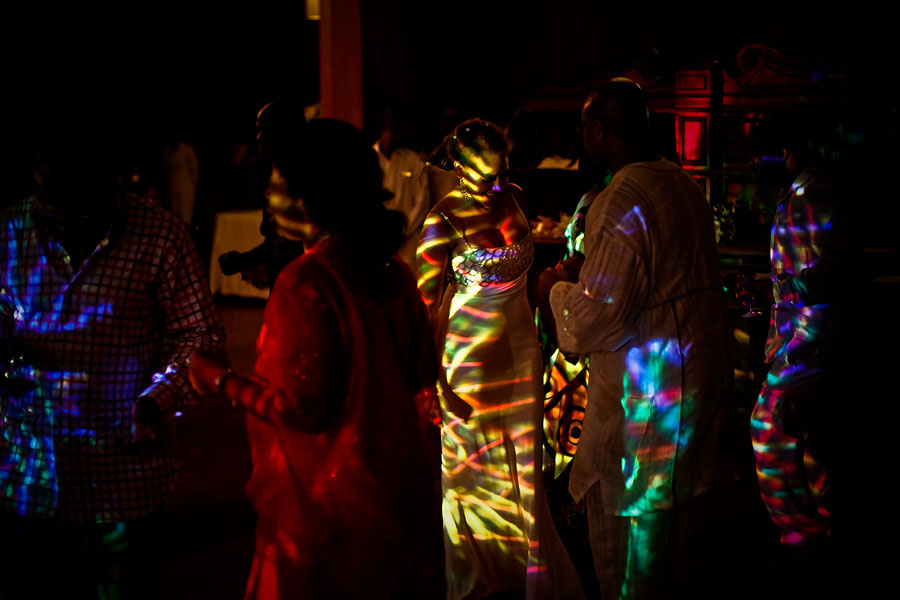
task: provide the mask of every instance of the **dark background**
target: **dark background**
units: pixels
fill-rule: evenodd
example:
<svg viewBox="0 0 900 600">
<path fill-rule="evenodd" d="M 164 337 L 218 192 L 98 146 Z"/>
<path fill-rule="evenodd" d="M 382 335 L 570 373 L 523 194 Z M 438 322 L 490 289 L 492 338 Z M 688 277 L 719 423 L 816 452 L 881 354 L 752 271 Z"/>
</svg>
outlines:
<svg viewBox="0 0 900 600">
<path fill-rule="evenodd" d="M 843 68 L 865 105 L 895 133 L 897 94 L 892 83 L 896 55 L 887 15 L 861 2 L 762 1 L 734 4 L 706 0 L 686 2 L 640 2 L 462 1 L 441 3 L 406 0 L 363 1 L 363 47 L 366 129 L 375 137 L 382 107 L 392 101 L 406 106 L 418 116 L 421 148 L 433 146 L 456 119 L 477 115 L 505 124 L 525 99 L 548 87 L 576 88 L 597 75 L 617 74 L 634 67 L 663 81 L 671 80 L 675 70 L 701 66 L 715 60 L 732 70 L 737 50 L 749 43 L 763 43 L 787 55 Z M 305 20 L 302 1 L 288 9 L 256 4 L 241 11 L 193 14 L 183 6 L 62 14 L 48 9 L 5 20 L 2 30 L 2 75 L 6 108 L 2 123 L 7 146 L 14 153 L 31 129 L 29 120 L 76 96 L 85 97 L 95 110 L 85 118 L 113 117 L 136 145 L 157 143 L 162 123 L 176 121 L 197 150 L 208 177 L 213 158 L 233 132 L 251 137 L 255 111 L 267 101 L 289 97 L 310 105 L 318 99 L 318 22 Z"/>
<path fill-rule="evenodd" d="M 506 125 L 519 107 L 534 97 L 569 97 L 577 107 L 591 81 L 637 72 L 647 81 L 670 85 L 677 70 L 706 67 L 716 60 L 728 76 L 740 74 L 735 56 L 746 44 L 763 44 L 823 72 L 838 73 L 844 80 L 842 105 L 836 110 L 863 133 L 848 196 L 865 246 L 896 248 L 897 186 L 893 176 L 898 162 L 895 22 L 883 9 L 867 2 L 767 0 L 737 4 L 711 0 L 630 2 L 520 0 L 425 2 L 410 0 L 362 0 L 364 127 L 374 140 L 380 130 L 382 109 L 391 104 L 403 107 L 414 117 L 414 149 L 428 151 L 460 120 L 477 115 Z M 269 100 L 290 100 L 303 106 L 319 100 L 319 22 L 306 20 L 303 1 L 286 8 L 257 3 L 242 10 L 195 12 L 185 5 L 130 8 L 116 12 L 82 9 L 65 14 L 40 7 L 25 15 L 7 15 L 0 26 L 0 71 L 5 109 L 0 113 L 0 138 L 5 149 L 0 177 L 0 206 L 17 201 L 30 191 L 29 145 L 42 118 L 63 106 L 76 106 L 87 123 L 112 123 L 120 135 L 122 168 L 141 169 L 160 180 L 160 152 L 168 123 L 176 123 L 197 151 L 201 172 L 194 222 L 202 256 L 209 256 L 202 243 L 210 239 L 214 211 L 231 207 L 224 198 L 234 180 L 226 173 L 235 142 L 243 141 L 253 150 L 255 112 Z M 252 194 L 262 205 L 261 189 Z"/>
</svg>

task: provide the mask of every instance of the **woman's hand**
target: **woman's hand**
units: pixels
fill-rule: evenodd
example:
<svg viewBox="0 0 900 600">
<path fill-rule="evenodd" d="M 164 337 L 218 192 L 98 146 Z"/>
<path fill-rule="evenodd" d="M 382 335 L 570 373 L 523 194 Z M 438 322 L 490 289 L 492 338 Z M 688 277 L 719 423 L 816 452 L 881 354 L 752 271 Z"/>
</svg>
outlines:
<svg viewBox="0 0 900 600">
<path fill-rule="evenodd" d="M 443 383 L 441 385 L 442 395 L 448 411 L 464 421 L 468 421 L 473 411 L 473 407 L 457 395 L 447 383 L 445 379 L 446 375 L 443 372 L 440 377 Z"/>
<path fill-rule="evenodd" d="M 221 393 L 217 386 L 217 382 L 222 375 L 229 370 L 227 359 L 204 351 L 196 351 L 190 359 L 191 363 L 189 378 L 193 387 L 199 394 L 204 395 L 214 394 L 217 395 Z"/>
<path fill-rule="evenodd" d="M 736 298 L 743 306 L 752 311 L 759 310 L 763 307 L 770 306 L 774 302 L 772 292 L 773 286 L 767 274 L 762 276 L 758 277 L 753 274 L 738 273 L 734 286 Z"/>
<path fill-rule="evenodd" d="M 429 386 L 421 390 L 416 395 L 415 399 L 420 418 L 438 427 L 441 426 L 443 418 L 439 402 L 437 396 L 437 392 L 435 386 Z"/>
</svg>

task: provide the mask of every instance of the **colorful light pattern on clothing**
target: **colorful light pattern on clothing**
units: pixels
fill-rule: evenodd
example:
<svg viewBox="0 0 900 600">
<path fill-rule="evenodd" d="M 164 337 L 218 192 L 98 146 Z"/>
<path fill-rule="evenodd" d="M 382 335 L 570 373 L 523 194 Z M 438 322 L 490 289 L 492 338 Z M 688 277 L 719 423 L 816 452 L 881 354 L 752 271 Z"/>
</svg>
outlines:
<svg viewBox="0 0 900 600">
<path fill-rule="evenodd" d="M 808 545 L 828 532 L 829 514 L 823 503 L 827 488 L 824 468 L 816 462 L 805 445 L 798 427 L 788 427 L 788 415 L 802 421 L 812 418 L 824 400 L 822 352 L 834 315 L 830 299 L 841 280 L 842 234 L 833 227 L 836 210 L 836 190 L 814 169 L 808 169 L 798 177 L 777 210 L 771 232 L 771 274 L 774 296 L 766 354 L 767 361 L 772 363 L 751 418 L 751 431 L 761 494 L 773 520 L 782 530 L 781 543 L 796 546 Z"/>
<path fill-rule="evenodd" d="M 560 476 L 575 454 L 583 429 L 583 418 L 587 403 L 588 360 L 586 356 L 580 356 L 575 359 L 566 356 L 543 331 L 539 317 L 538 328 L 542 341 L 542 352 L 546 358 L 544 376 L 545 399 L 544 404 L 544 425 L 545 469 L 552 469 L 554 479 Z M 565 260 L 584 253 L 584 226 L 587 212 L 600 190 L 590 191 L 582 196 L 565 231 L 566 243 Z"/>
<path fill-rule="evenodd" d="M 464 122 L 447 138 L 448 149 L 460 187 L 446 196 L 429 212 L 417 251 L 419 291 L 430 311 L 442 367 L 439 376 L 441 408 L 444 416 L 442 474 L 445 549 L 448 598 L 456 599 L 524 591 L 527 598 L 579 597 L 580 583 L 551 519 L 541 479 L 541 359 L 533 317 L 526 295 L 525 282 L 533 256 L 531 229 L 522 209 L 522 190 L 505 182 L 508 166 L 506 138 L 497 126 L 477 119 Z"/>
<path fill-rule="evenodd" d="M 507 585 L 525 585 L 526 573 L 541 573 L 535 518 L 535 459 L 540 442 L 539 372 L 536 339 L 528 334 L 530 316 L 524 292 L 525 275 L 534 255 L 530 236 L 505 248 L 481 249 L 469 246 L 451 259 L 455 280 L 446 294 L 440 323 L 446 323 L 442 357 L 441 399 L 446 421 L 442 430 L 445 548 L 447 554 L 449 598 L 465 597 L 496 578 L 494 591 L 502 591 Z M 455 396 L 473 409 L 467 420 L 455 417 L 448 399 Z"/>
<path fill-rule="evenodd" d="M 572 353 L 589 353 L 591 376 L 584 434 L 570 472 L 569 489 L 574 498 L 586 497 L 596 571 L 603 597 L 657 597 L 650 589 L 668 567 L 668 522 L 673 510 L 725 480 L 727 460 L 723 441 L 730 407 L 732 367 L 728 343 L 728 330 L 711 213 L 702 191 L 684 171 L 666 160 L 624 165 L 593 203 L 586 220 L 585 257 L 577 282 L 559 281 L 549 291 L 560 347 Z M 609 532 L 594 525 L 607 522 Z"/>
<path fill-rule="evenodd" d="M 683 353 L 677 339 L 665 340 L 654 340 L 642 346 L 629 349 L 626 356 L 626 371 L 622 377 L 623 396 L 621 400 L 625 426 L 624 442 L 625 452 L 622 461 L 622 472 L 625 479 L 625 493 L 620 502 L 621 514 L 633 516 L 669 508 L 673 503 L 673 473 L 675 457 L 679 449 L 681 435 L 690 438 L 689 426 L 683 429 L 681 421 L 682 411 L 690 412 L 690 397 L 682 397 L 680 375 Z"/>
<path fill-rule="evenodd" d="M 830 515 L 824 504 L 827 487 L 826 471 L 815 460 L 797 437 L 783 433 L 780 411 L 786 396 L 797 388 L 793 386 L 802 377 L 813 383 L 823 375 L 806 365 L 791 365 L 784 361 L 776 361 L 766 379 L 757 404 L 752 413 L 751 426 L 760 492 L 772 519 L 782 529 L 781 542 L 793 546 L 803 546 L 820 537 L 828 531 Z"/>
<path fill-rule="evenodd" d="M 254 378 L 226 377 L 223 393 L 247 410 L 248 435 L 254 467 L 246 488 L 248 496 L 258 512 L 257 545 L 246 598 L 340 597 L 363 598 L 370 589 L 379 597 L 431 598 L 441 583 L 441 540 L 437 490 L 437 440 L 418 401 L 430 397 L 423 391 L 433 389 L 437 367 L 426 315 L 407 268 L 395 260 L 366 262 L 344 236 L 334 235 L 319 242 L 281 272 L 265 310 L 265 322 L 258 339 Z"/>
<path fill-rule="evenodd" d="M 443 416 L 442 439 L 442 477 L 446 567 L 449 598 L 465 598 L 525 589 L 526 597 L 558 597 L 558 589 L 580 588 L 576 575 L 553 526 L 541 483 L 541 363 L 532 316 L 525 293 L 525 282 L 534 252 L 530 233 L 502 247 L 479 247 L 470 243 L 452 217 L 437 211 L 428 216 L 434 224 L 442 225 L 461 242 L 445 259 L 453 278 L 445 293 L 436 317 L 438 346 L 441 355 L 440 398 Z M 430 266 L 429 254 L 450 244 L 450 238 L 428 237 L 440 229 L 427 229 L 420 244 L 420 292 L 427 298 Z M 547 565 L 554 565 L 555 573 L 548 572 Z"/>
<path fill-rule="evenodd" d="M 207 281 L 185 227 L 173 216 L 159 208 L 150 208 L 129 197 L 120 201 L 112 228 L 81 265 L 74 265 L 62 245 L 44 235 L 34 223 L 32 198 L 5 211 L 0 236 L 0 285 L 3 289 L 4 312 L 13 315 L 13 334 L 25 357 L 10 374 L 34 381 L 37 387 L 23 394 L 0 393 L 0 506 L 21 515 L 81 522 L 112 522 L 138 518 L 163 502 L 181 471 L 175 456 L 173 423 L 165 418 L 163 440 L 158 451 L 134 453 L 131 443 L 132 409 L 139 397 L 151 397 L 168 416 L 194 398 L 183 364 L 195 349 L 216 349 L 224 336 L 215 314 Z"/>
</svg>

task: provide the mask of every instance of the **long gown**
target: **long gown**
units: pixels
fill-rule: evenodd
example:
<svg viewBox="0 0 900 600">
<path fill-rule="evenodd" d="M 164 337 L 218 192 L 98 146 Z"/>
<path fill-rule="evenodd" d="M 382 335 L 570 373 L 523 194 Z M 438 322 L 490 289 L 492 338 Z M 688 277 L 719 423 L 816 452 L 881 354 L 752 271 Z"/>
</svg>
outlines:
<svg viewBox="0 0 900 600">
<path fill-rule="evenodd" d="M 444 422 L 442 433 L 442 480 L 445 551 L 449 599 L 483 597 L 492 593 L 524 589 L 527 598 L 580 598 L 581 590 L 575 570 L 555 530 L 541 484 L 542 365 L 534 322 L 525 292 L 526 274 L 534 256 L 531 234 L 514 244 L 496 248 L 481 248 L 468 244 L 447 216 L 441 215 L 465 243 L 464 249 L 450 257 L 453 280 L 443 296 L 439 324 L 443 341 L 440 391 Z M 473 408 L 467 420 L 451 411 L 455 396 Z"/>
</svg>

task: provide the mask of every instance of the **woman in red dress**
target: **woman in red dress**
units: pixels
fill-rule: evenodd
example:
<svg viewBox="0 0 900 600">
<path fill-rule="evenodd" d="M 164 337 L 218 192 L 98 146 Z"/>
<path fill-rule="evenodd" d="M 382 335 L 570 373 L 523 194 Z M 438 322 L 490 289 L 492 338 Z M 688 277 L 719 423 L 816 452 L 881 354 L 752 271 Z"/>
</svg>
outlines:
<svg viewBox="0 0 900 600">
<path fill-rule="evenodd" d="M 223 395 L 245 409 L 254 468 L 246 489 L 259 514 L 256 549 L 245 598 L 342 598 L 435 597 L 441 595 L 442 567 L 437 431 L 427 423 L 436 409 L 434 390 L 436 362 L 425 312 L 409 268 L 392 256 L 402 241 L 403 215 L 385 210 L 382 177 L 375 154 L 361 131 L 343 122 L 324 119 L 310 122 L 298 140 L 288 140 L 276 153 L 267 196 L 280 236 L 303 241 L 308 250 L 280 273 L 268 302 L 257 346 L 255 373 L 249 378 L 234 374 L 210 356 L 196 355 L 193 361 L 193 385 L 203 392 Z"/>
</svg>

